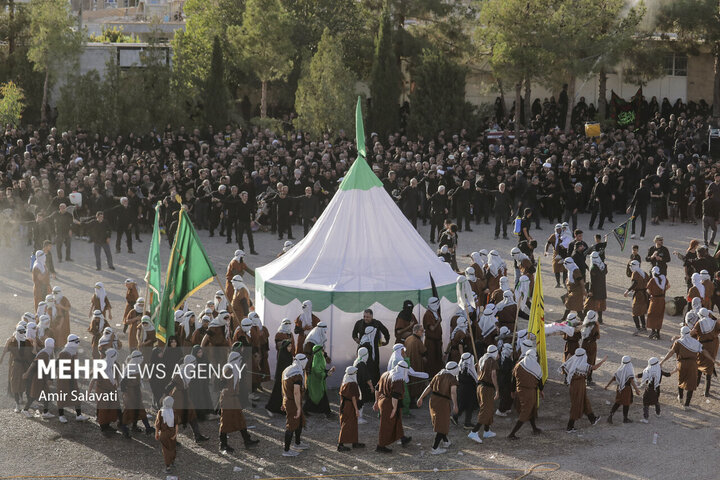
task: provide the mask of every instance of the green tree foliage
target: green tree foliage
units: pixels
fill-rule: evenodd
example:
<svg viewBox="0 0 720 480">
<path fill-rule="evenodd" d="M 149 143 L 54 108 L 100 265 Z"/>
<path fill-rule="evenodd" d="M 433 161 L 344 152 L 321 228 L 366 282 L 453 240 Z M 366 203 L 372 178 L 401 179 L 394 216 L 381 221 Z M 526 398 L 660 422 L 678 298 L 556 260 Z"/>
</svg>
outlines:
<svg viewBox="0 0 720 480">
<path fill-rule="evenodd" d="M 229 27 L 227 32 L 229 41 L 235 52 L 241 56 L 245 63 L 261 82 L 261 118 L 265 118 L 267 114 L 267 88 L 269 82 L 284 80 L 293 68 L 292 58 L 295 52 L 291 40 L 287 34 L 291 27 L 291 23 L 289 15 L 279 0 L 248 0 L 243 15 L 242 27 L 234 26 Z"/>
<path fill-rule="evenodd" d="M 174 82 L 177 88 L 189 97 L 197 97 L 205 86 L 210 70 L 214 38 L 219 37 L 223 47 L 227 46 L 227 29 L 233 25 L 238 26 L 242 24 L 242 17 L 245 0 L 186 0 L 183 9 L 186 19 L 185 30 L 177 30 L 171 43 L 173 48 Z M 225 58 L 230 58 L 228 49 L 224 47 Z M 237 72 L 229 77 L 238 77 Z"/>
<path fill-rule="evenodd" d="M 0 127 L 4 128 L 7 125 L 18 126 L 20 122 L 25 105 L 24 100 L 25 97 L 22 89 L 12 82 L 8 82 L 0 85 Z"/>
<path fill-rule="evenodd" d="M 713 117 L 720 118 L 720 8 L 717 0 L 677 0 L 670 2 L 664 2 L 660 4 L 657 13 L 657 29 L 666 33 L 673 33 L 677 35 L 677 44 L 689 53 L 697 54 L 702 46 L 709 49 L 714 58 Z"/>
<path fill-rule="evenodd" d="M 392 18 L 389 11 L 384 10 L 375 47 L 370 83 L 370 90 L 371 104 L 368 117 L 368 124 L 371 129 L 377 132 L 383 137 L 396 131 L 399 123 L 399 101 L 402 81 L 397 59 L 393 45 L 393 37 Z"/>
<path fill-rule="evenodd" d="M 27 54 L 29 59 L 34 65 L 35 70 L 41 72 L 45 75 L 40 117 L 43 122 L 46 118 L 48 99 L 48 91 L 52 75 L 56 75 L 61 69 L 69 64 L 80 52 L 82 45 L 82 35 L 74 30 L 75 20 L 70 10 L 70 4 L 65 0 L 32 0 L 30 7 L 30 42 Z"/>
<path fill-rule="evenodd" d="M 408 121 L 408 129 L 411 135 L 420 135 L 430 139 L 441 130 L 458 131 L 472 121 L 472 109 L 465 100 L 466 68 L 452 61 L 440 51 L 425 49 L 417 66 L 412 72 L 412 77 L 416 84 L 414 91 L 410 94 L 410 115 Z"/>
<path fill-rule="evenodd" d="M 228 121 L 228 111 L 229 95 L 225 81 L 224 64 L 224 59 L 219 37 L 216 36 L 213 43 L 213 48 L 210 72 L 204 88 L 203 97 L 203 103 L 206 123 L 219 126 Z"/>
<path fill-rule="evenodd" d="M 349 69 L 344 65 L 342 44 L 330 33 L 329 29 L 325 29 L 316 53 L 301 77 L 297 87 L 295 106 L 298 114 L 297 127 L 308 132 L 318 139 L 323 133 L 337 131 L 342 128 L 349 132 L 353 124 L 353 104 L 355 79 Z"/>
<path fill-rule="evenodd" d="M 115 26 L 111 28 L 103 28 L 103 31 L 101 35 L 90 35 L 88 40 L 91 42 L 106 43 L 138 43 L 139 41 L 134 35 L 124 35 L 122 26 L 119 27 Z"/>
</svg>

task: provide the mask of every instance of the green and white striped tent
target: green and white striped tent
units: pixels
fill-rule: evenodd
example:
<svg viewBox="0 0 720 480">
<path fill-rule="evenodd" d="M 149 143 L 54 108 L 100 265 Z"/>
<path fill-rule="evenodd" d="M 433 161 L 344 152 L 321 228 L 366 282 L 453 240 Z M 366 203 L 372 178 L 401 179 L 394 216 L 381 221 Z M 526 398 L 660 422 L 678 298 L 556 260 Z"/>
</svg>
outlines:
<svg viewBox="0 0 720 480">
<path fill-rule="evenodd" d="M 350 336 L 354 323 L 361 318 L 364 309 L 372 308 L 376 316 L 392 334 L 396 317 L 406 298 L 416 303 L 415 314 L 420 322 L 431 293 L 430 273 L 435 281 L 441 301 L 443 317 L 449 319 L 454 311 L 456 274 L 449 265 L 441 261 L 417 232 L 384 189 L 381 183 L 362 156 L 355 161 L 340 185 L 338 191 L 307 236 L 295 246 L 276 260 L 256 270 L 256 309 L 273 336 L 281 320 L 286 317 L 294 321 L 301 312 L 301 302 L 312 300 L 313 312 L 328 325 L 328 353 L 339 368 L 350 363 L 355 357 L 357 346 Z M 390 349 L 385 348 L 380 350 L 386 359 Z"/>
</svg>

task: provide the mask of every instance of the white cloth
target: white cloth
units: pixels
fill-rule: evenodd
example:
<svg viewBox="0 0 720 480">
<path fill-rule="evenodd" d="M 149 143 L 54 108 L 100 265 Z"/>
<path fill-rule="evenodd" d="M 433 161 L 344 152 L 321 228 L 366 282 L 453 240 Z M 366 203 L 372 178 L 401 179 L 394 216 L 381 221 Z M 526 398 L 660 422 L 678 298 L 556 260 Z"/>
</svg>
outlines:
<svg viewBox="0 0 720 480">
<path fill-rule="evenodd" d="M 617 390 L 622 390 L 625 386 L 628 380 L 634 377 L 634 368 L 631 362 L 631 358 L 628 356 L 623 356 L 620 367 L 617 370 L 614 375 L 615 379 L 617 383 Z"/>
<path fill-rule="evenodd" d="M 506 267 L 505 263 L 502 259 L 499 254 L 496 250 L 491 250 L 490 253 L 488 263 L 488 269 L 492 276 L 496 277 L 500 274 L 504 274 L 506 271 Z"/>
<path fill-rule="evenodd" d="M 183 382 L 186 388 L 189 385 L 190 381 L 194 378 L 196 370 L 196 358 L 192 355 L 185 355 L 183 362 L 179 367 L 179 375 Z"/>
<path fill-rule="evenodd" d="M 543 375 L 542 368 L 538 362 L 536 356 L 536 351 L 533 349 L 528 349 L 525 353 L 519 363 L 522 368 L 529 373 L 539 380 L 541 380 Z"/>
<path fill-rule="evenodd" d="M 578 267 L 572 258 L 568 257 L 563 262 L 564 265 L 567 272 L 567 278 L 568 282 L 573 283 L 575 283 L 574 276 L 574 271 L 578 269 Z"/>
<path fill-rule="evenodd" d="M 308 326 L 312 326 L 312 302 L 309 300 L 307 300 L 302 303 L 302 311 L 299 317 L 302 323 L 301 326 L 304 327 Z"/>
<path fill-rule="evenodd" d="M 369 352 L 367 348 L 365 347 L 360 347 L 357 352 L 357 356 L 353 363 L 353 366 L 357 366 L 360 363 L 366 362 L 369 356 Z"/>
<path fill-rule="evenodd" d="M 324 345 L 327 341 L 327 326 L 323 322 L 319 322 L 317 326 L 313 328 L 307 336 L 303 345 L 307 345 L 308 343 L 312 343 L 315 345 Z"/>
<path fill-rule="evenodd" d="M 703 281 L 702 276 L 698 273 L 697 272 L 692 274 L 691 279 L 692 285 L 697 288 L 697 289 L 699 293 L 699 298 L 704 298 L 705 296 L 705 286 L 703 285 Z"/>
<path fill-rule="evenodd" d="M 630 268 L 632 272 L 636 272 L 642 276 L 643 278 L 647 278 L 647 273 L 642 269 L 640 263 L 636 260 L 634 260 L 630 262 Z"/>
<path fill-rule="evenodd" d="M 95 287 L 95 295 L 98 297 L 100 306 L 100 310 L 104 312 L 104 311 L 106 307 L 106 296 L 107 298 L 106 292 L 102 283 L 98 282 Z"/>
<path fill-rule="evenodd" d="M 289 319 L 285 318 L 284 318 L 278 328 L 277 332 L 279 333 L 288 334 L 292 334 L 293 332 L 292 323 Z"/>
<path fill-rule="evenodd" d="M 648 364 L 645 368 L 642 373 L 641 386 L 648 385 L 648 386 L 652 383 L 654 387 L 658 387 L 661 381 L 662 373 L 661 367 L 659 363 L 659 359 L 655 357 L 649 358 Z"/>
<path fill-rule="evenodd" d="M 307 357 L 303 354 L 298 354 L 294 359 L 292 364 L 284 370 L 282 375 L 283 381 L 296 375 L 301 375 L 304 380 L 305 366 L 307 363 Z"/>
<path fill-rule="evenodd" d="M 586 376 L 590 367 L 587 361 L 586 351 L 582 348 L 578 348 L 573 356 L 572 356 L 562 364 L 559 370 L 560 373 L 565 375 L 565 383 L 569 385 L 575 373 Z"/>
<path fill-rule="evenodd" d="M 224 294 L 219 297 L 219 300 L 217 296 L 214 298 L 215 311 L 219 312 L 225 310 L 227 310 L 227 300 Z"/>
<path fill-rule="evenodd" d="M 38 250 L 35 254 L 36 259 L 33 265 L 33 270 L 38 269 L 43 275 L 46 271 L 46 254 L 42 250 Z"/>
<path fill-rule="evenodd" d="M 391 370 L 399 363 L 404 360 L 402 353 L 404 346 L 403 344 L 395 344 L 393 347 L 393 351 L 388 360 L 387 367 L 387 371 Z"/>
<path fill-rule="evenodd" d="M 482 336 L 485 337 L 491 333 L 495 329 L 497 325 L 497 318 L 493 310 L 488 312 L 487 306 L 482 315 L 478 321 L 478 327 L 480 330 Z"/>
<path fill-rule="evenodd" d="M 357 368 L 354 366 L 348 366 L 345 370 L 345 372 L 341 385 L 344 385 L 348 383 L 357 383 Z"/>
<path fill-rule="evenodd" d="M 478 372 L 482 372 L 483 369 L 487 360 L 491 359 L 497 360 L 498 356 L 498 348 L 491 344 L 488 348 L 486 353 L 482 356 L 478 362 L 478 366 L 477 368 Z"/>
<path fill-rule="evenodd" d="M 459 364 L 460 372 L 465 373 L 471 376 L 477 384 L 478 378 L 478 374 L 475 365 L 474 357 L 470 352 L 465 352 L 462 356 Z"/>
<path fill-rule="evenodd" d="M 678 342 L 693 353 L 700 353 L 702 350 L 702 345 L 697 339 L 693 338 L 690 334 L 690 329 L 687 327 L 683 327 L 681 330 L 681 336 Z"/>
<path fill-rule="evenodd" d="M 465 276 L 461 276 L 457 278 L 456 287 L 456 292 L 458 305 L 463 308 L 473 309 L 474 311 L 475 307 L 474 294 L 470 285 Z"/>
<path fill-rule="evenodd" d="M 166 396 L 163 400 L 161 411 L 162 417 L 167 426 L 171 428 L 175 426 L 174 417 L 174 408 L 173 410 L 174 400 L 172 396 Z"/>
<path fill-rule="evenodd" d="M 115 377 L 115 371 L 114 366 L 117 360 L 118 353 L 115 349 L 111 348 L 106 351 L 105 356 L 106 367 L 105 370 L 105 374 L 110 381 L 115 385 L 117 384 Z"/>
<path fill-rule="evenodd" d="M 664 293 L 667 282 L 667 280 L 666 276 L 661 274 L 660 271 L 659 267 L 655 266 L 654 268 L 653 266 L 652 272 L 653 278 L 658 287 L 659 287 Z"/>
<path fill-rule="evenodd" d="M 402 380 L 403 382 L 408 383 L 409 379 L 409 367 L 407 363 L 403 360 L 396 365 L 390 372 L 392 381 Z"/>
</svg>

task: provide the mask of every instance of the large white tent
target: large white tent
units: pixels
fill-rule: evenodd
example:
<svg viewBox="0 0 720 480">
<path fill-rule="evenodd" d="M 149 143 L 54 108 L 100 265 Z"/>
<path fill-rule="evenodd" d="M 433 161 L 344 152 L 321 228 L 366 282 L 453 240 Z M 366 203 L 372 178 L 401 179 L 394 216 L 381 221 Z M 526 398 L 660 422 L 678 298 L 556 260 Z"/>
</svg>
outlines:
<svg viewBox="0 0 720 480">
<path fill-rule="evenodd" d="M 256 269 L 256 309 L 273 336 L 283 317 L 294 321 L 301 311 L 301 303 L 306 300 L 312 301 L 314 313 L 328 325 L 328 353 L 339 370 L 355 358 L 357 346 L 351 336 L 354 323 L 361 318 L 364 309 L 372 308 L 376 319 L 380 320 L 390 331 L 392 344 L 395 319 L 405 299 L 409 299 L 416 304 L 415 314 L 420 322 L 428 299 L 432 295 L 430 274 L 436 284 L 444 318 L 449 318 L 454 311 L 456 274 L 449 265 L 440 260 L 398 208 L 364 158 L 364 146 L 358 148 L 361 153 L 344 178 L 332 200 L 306 237 L 286 253 L 267 265 Z M 381 348 L 382 366 L 389 355 L 391 348 Z"/>
</svg>

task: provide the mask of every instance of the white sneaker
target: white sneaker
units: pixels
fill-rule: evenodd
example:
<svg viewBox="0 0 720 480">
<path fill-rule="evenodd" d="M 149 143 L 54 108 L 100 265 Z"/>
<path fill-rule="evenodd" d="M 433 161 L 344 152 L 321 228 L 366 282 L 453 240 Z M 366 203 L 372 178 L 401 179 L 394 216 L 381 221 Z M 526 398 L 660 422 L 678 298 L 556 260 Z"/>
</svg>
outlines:
<svg viewBox="0 0 720 480">
<path fill-rule="evenodd" d="M 640 240 L 644 240 L 645 239 L 644 236 L 640 236 Z"/>
<path fill-rule="evenodd" d="M 476 432 L 471 432 L 468 434 L 468 438 L 476 442 L 477 443 L 482 444 L 483 442 L 478 433 Z"/>
<path fill-rule="evenodd" d="M 17 405 L 14 409 L 14 413 L 20 413 L 21 411 L 20 407 L 18 406 Z"/>
<path fill-rule="evenodd" d="M 31 418 L 32 416 L 32 415 L 28 410 L 24 409 L 20 412 L 27 418 Z"/>
<path fill-rule="evenodd" d="M 647 424 L 650 422 L 647 419 L 643 418 L 639 420 L 641 424 L 642 423 Z"/>
<path fill-rule="evenodd" d="M 633 239 L 637 238 L 636 237 L 636 234 L 631 234 L 630 238 Z"/>
<path fill-rule="evenodd" d="M 483 433 L 483 438 L 491 438 L 496 437 L 496 434 L 494 432 L 490 431 L 487 431 Z"/>
<path fill-rule="evenodd" d="M 50 419 L 55 417 L 55 415 L 48 412 L 46 412 L 41 414 L 41 418 L 46 419 Z"/>
<path fill-rule="evenodd" d="M 435 455 L 442 454 L 446 453 L 447 451 L 446 449 L 438 447 L 439 448 L 435 448 L 431 449 L 431 454 Z"/>
<path fill-rule="evenodd" d="M 358 420 L 358 424 L 367 424 L 368 422 L 365 418 L 361 417 L 359 417 Z"/>
<path fill-rule="evenodd" d="M 299 455 L 299 452 L 295 450 L 291 449 L 290 450 L 284 451 L 283 450 L 282 456 L 287 457 L 294 457 Z"/>
<path fill-rule="evenodd" d="M 299 444 L 293 444 L 292 443 L 291 448 L 299 451 L 308 449 L 310 448 L 309 445 L 306 444 L 302 442 Z"/>
<path fill-rule="evenodd" d="M 61 417 L 60 415 L 58 419 L 59 421 L 59 422 L 64 424 L 69 422 L 68 421 L 67 419 L 63 414 Z"/>
<path fill-rule="evenodd" d="M 506 412 L 502 412 L 498 410 L 496 410 L 495 415 L 502 417 L 507 417 L 508 414 Z"/>
<path fill-rule="evenodd" d="M 90 417 L 86 415 L 82 414 L 78 415 L 80 416 L 76 416 L 76 421 L 82 422 L 85 421 L 89 420 Z"/>
<path fill-rule="evenodd" d="M 451 445 L 451 441 L 447 440 L 449 441 L 443 441 L 441 442 L 442 448 L 447 448 Z"/>
</svg>

